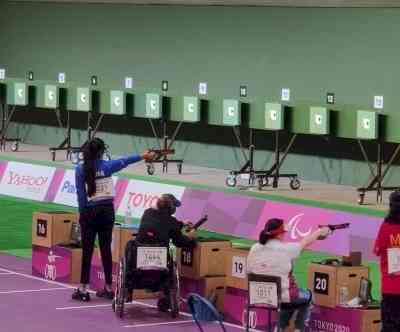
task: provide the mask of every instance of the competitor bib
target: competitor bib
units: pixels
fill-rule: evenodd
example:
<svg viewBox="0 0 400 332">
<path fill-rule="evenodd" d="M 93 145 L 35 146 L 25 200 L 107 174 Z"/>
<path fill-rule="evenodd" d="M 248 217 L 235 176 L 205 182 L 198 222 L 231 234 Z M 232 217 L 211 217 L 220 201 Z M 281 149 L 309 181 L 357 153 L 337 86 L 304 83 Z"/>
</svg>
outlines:
<svg viewBox="0 0 400 332">
<path fill-rule="evenodd" d="M 95 183 L 96 190 L 94 195 L 93 196 L 88 198 L 89 201 L 94 201 L 110 199 L 114 198 L 114 190 L 113 181 L 111 177 L 106 177 L 102 178 L 96 178 Z"/>
</svg>

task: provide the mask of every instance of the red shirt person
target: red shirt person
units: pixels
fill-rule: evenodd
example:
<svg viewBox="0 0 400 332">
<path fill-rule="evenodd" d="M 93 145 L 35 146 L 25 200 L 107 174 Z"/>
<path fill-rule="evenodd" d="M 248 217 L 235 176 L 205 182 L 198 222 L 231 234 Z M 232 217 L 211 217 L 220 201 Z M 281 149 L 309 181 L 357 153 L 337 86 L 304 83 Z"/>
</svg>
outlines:
<svg viewBox="0 0 400 332">
<path fill-rule="evenodd" d="M 400 331 L 400 267 L 398 262 L 400 262 L 400 191 L 395 191 L 390 196 L 390 209 L 388 214 L 380 228 L 375 244 L 374 251 L 376 255 L 380 257 L 381 278 L 382 300 L 382 332 L 389 332 Z"/>
</svg>

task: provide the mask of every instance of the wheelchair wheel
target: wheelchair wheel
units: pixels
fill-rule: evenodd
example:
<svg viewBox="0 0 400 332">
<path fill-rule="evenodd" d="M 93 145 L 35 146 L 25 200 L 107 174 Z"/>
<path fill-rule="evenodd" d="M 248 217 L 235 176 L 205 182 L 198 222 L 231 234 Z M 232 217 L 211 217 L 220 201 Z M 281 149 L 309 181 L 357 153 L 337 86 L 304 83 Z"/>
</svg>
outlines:
<svg viewBox="0 0 400 332">
<path fill-rule="evenodd" d="M 175 261 L 172 266 L 173 266 L 171 276 L 171 287 L 169 292 L 170 300 L 171 317 L 176 319 L 179 315 L 179 302 L 180 298 L 179 279 L 178 271 Z"/>
<path fill-rule="evenodd" d="M 18 151 L 19 147 L 19 142 L 17 141 L 15 142 L 11 145 L 11 151 L 16 152 Z"/>
<path fill-rule="evenodd" d="M 126 266 L 125 257 L 122 257 L 120 261 L 117 282 L 115 296 L 112 306 L 114 311 L 119 318 L 123 318 L 124 312 L 125 299 L 126 289 L 126 282 L 125 284 L 126 276 Z"/>
<path fill-rule="evenodd" d="M 298 190 L 300 188 L 301 184 L 300 180 L 296 177 L 295 177 L 291 179 L 290 184 L 290 188 L 293 190 Z"/>
<path fill-rule="evenodd" d="M 236 176 L 232 175 L 230 175 L 226 178 L 225 183 L 228 187 L 235 187 L 237 183 L 237 181 Z"/>
<path fill-rule="evenodd" d="M 148 175 L 154 175 L 155 171 L 155 167 L 154 166 L 152 163 L 148 163 L 150 164 L 147 164 L 147 171 Z"/>
</svg>

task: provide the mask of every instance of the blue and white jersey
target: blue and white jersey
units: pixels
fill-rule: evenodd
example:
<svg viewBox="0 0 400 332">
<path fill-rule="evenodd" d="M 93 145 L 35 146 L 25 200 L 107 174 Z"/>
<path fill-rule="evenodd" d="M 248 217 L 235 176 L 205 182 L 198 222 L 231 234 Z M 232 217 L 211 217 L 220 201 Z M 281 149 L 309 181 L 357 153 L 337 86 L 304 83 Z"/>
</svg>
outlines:
<svg viewBox="0 0 400 332">
<path fill-rule="evenodd" d="M 112 177 L 113 174 L 121 170 L 129 165 L 137 162 L 141 160 L 141 156 L 137 155 L 134 155 L 123 158 L 109 161 L 101 160 L 96 160 L 96 176 L 95 178 L 96 190 L 94 195 L 88 198 L 85 180 L 85 173 L 83 164 L 78 165 L 75 170 L 75 178 L 78 202 L 79 211 L 83 211 L 87 207 L 103 204 L 106 202 L 112 202 L 114 197 L 114 189 Z"/>
</svg>

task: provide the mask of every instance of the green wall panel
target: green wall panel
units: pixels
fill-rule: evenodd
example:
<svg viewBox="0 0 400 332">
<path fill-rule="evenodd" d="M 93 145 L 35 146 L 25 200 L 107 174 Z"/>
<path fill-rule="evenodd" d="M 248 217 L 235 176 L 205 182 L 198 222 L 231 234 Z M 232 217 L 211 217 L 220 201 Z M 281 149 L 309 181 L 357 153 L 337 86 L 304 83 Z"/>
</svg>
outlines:
<svg viewBox="0 0 400 332">
<path fill-rule="evenodd" d="M 47 108 L 54 109 L 58 108 L 59 104 L 59 90 L 57 86 L 55 85 L 46 85 L 44 88 L 44 95 L 45 93 L 44 100 L 44 106 Z"/>
<path fill-rule="evenodd" d="M 326 135 L 330 133 L 330 111 L 325 107 L 317 107 L 314 106 L 310 107 L 310 112 L 309 125 L 310 133 L 315 134 L 322 135 Z"/>
<path fill-rule="evenodd" d="M 92 104 L 92 92 L 90 88 L 84 87 L 77 87 L 75 93 L 74 88 L 72 95 L 76 94 L 75 95 L 76 107 L 73 107 L 72 110 L 81 111 L 87 112 L 91 110 Z"/>
<path fill-rule="evenodd" d="M 109 99 L 109 108 L 104 110 L 102 106 L 99 110 L 103 113 L 108 113 L 116 115 L 124 115 L 126 112 L 126 96 L 124 91 L 118 90 L 112 90 L 105 94 Z M 104 103 L 101 104 L 104 105 Z"/>
<path fill-rule="evenodd" d="M 162 117 L 162 98 L 159 94 L 149 93 L 145 95 L 146 97 L 146 101 L 145 99 L 146 105 L 146 117 L 149 118 L 158 119 Z"/>
<path fill-rule="evenodd" d="M 285 108 L 282 104 L 274 103 L 265 103 L 264 116 L 264 128 L 270 130 L 281 130 L 285 129 Z"/>
<path fill-rule="evenodd" d="M 372 111 L 365 111 L 361 110 L 357 112 L 357 137 L 361 139 L 374 139 L 378 138 L 378 116 L 376 112 Z"/>
<path fill-rule="evenodd" d="M 302 179 L 309 180 L 317 180 L 323 182 L 350 185 L 364 185 L 370 176 L 369 168 L 365 162 L 343 159 L 322 157 L 315 155 L 300 155 L 292 152 L 288 155 L 281 172 L 298 172 Z M 238 147 L 226 146 L 215 144 L 207 144 L 190 141 L 183 141 L 178 138 L 175 147 L 177 153 L 176 157 L 183 157 L 188 164 L 220 168 L 228 170 L 241 168 L 243 162 L 242 155 Z M 109 145 L 113 155 L 120 155 L 135 152 L 139 152 L 153 146 L 157 146 L 156 141 L 151 137 L 146 137 L 135 135 L 123 135 L 111 133 L 100 132 L 98 136 L 105 139 Z M 55 143 L 64 140 L 64 131 L 60 128 L 35 125 L 12 125 L 9 132 L 12 137 L 18 135 L 26 142 L 46 145 L 50 141 Z M 255 158 L 255 167 L 261 169 L 271 166 L 274 160 L 271 151 L 257 150 Z M 86 131 L 72 130 L 72 144 L 76 146 L 84 143 L 87 135 Z M 400 183 L 400 165 L 395 165 L 388 174 L 387 183 Z M 259 131 L 256 137 L 256 143 L 262 140 L 273 139 Z M 221 178 L 219 183 L 214 184 L 223 186 L 226 178 Z M 329 149 L 330 145 L 326 142 L 326 148 Z M 354 153 L 360 153 L 358 148 Z M 356 194 L 354 200 L 358 199 Z"/>
<path fill-rule="evenodd" d="M 237 126 L 241 124 L 241 105 L 238 100 L 232 99 L 224 99 L 221 107 L 223 114 L 223 119 L 222 123 L 227 126 Z"/>
<path fill-rule="evenodd" d="M 104 4 L 6 3 L 1 1 L 0 44 L 6 46 L 0 49 L 0 67 L 6 68 L 8 77 L 25 77 L 29 69 L 35 73 L 35 79 L 45 84 L 55 84 L 59 72 L 66 72 L 67 81 L 65 85 L 68 109 L 77 110 L 76 86 L 87 86 L 92 74 L 99 77 L 100 111 L 105 113 L 110 104 L 102 91 L 122 90 L 125 76 L 134 77 L 133 104 L 134 116 L 144 116 L 146 111 L 145 93 L 161 93 L 161 80 L 168 80 L 170 101 L 168 107 L 170 118 L 175 121 L 183 120 L 178 110 L 183 108 L 182 96 L 196 96 L 199 82 L 208 82 L 207 102 L 200 102 L 201 108 L 207 110 L 207 123 L 219 125 L 223 124 L 222 100 L 239 98 L 239 87 L 242 83 L 248 87 L 248 97 L 238 100 L 249 103 L 249 119 L 251 128 L 265 129 L 265 101 L 280 102 L 281 88 L 290 88 L 291 99 L 288 105 L 288 122 L 290 130 L 300 133 L 310 133 L 310 106 L 317 105 L 334 110 L 335 135 L 346 138 L 357 138 L 357 109 L 371 109 L 374 95 L 384 95 L 386 108 L 381 112 L 387 120 L 384 134 L 387 141 L 400 142 L 400 119 L 398 86 L 400 46 L 398 39 L 400 8 L 286 8 L 158 6 L 141 6 Z M 193 143 L 193 162 L 218 167 L 232 163 L 231 149 Z M 301 161 L 303 173 L 319 181 L 328 177 L 316 169 L 311 162 L 319 163 L 317 156 L 288 157 L 287 161 Z M 349 172 L 335 178 L 334 174 L 328 181 L 343 183 L 359 180 L 357 171 Z M 356 163 L 333 161 L 332 174 L 344 172 L 345 166 L 357 170 Z M 335 93 L 337 105 L 325 106 L 327 91 Z M 33 130 L 29 138 L 36 142 L 43 138 L 43 133 Z M 36 105 L 43 103 L 42 89 L 37 87 Z M 113 140 L 118 141 L 117 135 L 111 135 Z M 209 145 L 218 139 L 210 138 Z M 21 45 L 30 52 L 21 51 Z M 118 125 L 125 126 L 122 118 Z"/>
<path fill-rule="evenodd" d="M 134 6 L 130 5 L 93 4 L 15 3 L 3 4 L 2 15 L 14 19 L 1 21 L 0 43 L 5 46 L 0 51 L 0 66 L 6 67 L 8 76 L 25 77 L 27 71 L 34 70 L 35 79 L 55 81 L 59 72 L 65 72 L 68 79 L 83 85 L 93 75 L 98 75 L 100 88 L 120 89 L 126 76 L 134 77 L 136 86 L 145 90 L 160 87 L 162 79 L 170 81 L 168 94 L 182 96 L 197 93 L 198 82 L 208 82 L 209 123 L 223 123 L 214 109 L 214 96 L 221 98 L 237 98 L 240 84 L 248 85 L 248 102 L 262 99 L 279 101 L 282 87 L 291 89 L 291 105 L 306 100 L 312 105 L 324 105 L 327 91 L 334 92 L 337 101 L 344 105 L 359 105 L 360 109 L 370 109 L 374 95 L 383 95 L 385 99 L 385 113 L 392 117 L 386 129 L 386 140 L 400 142 L 397 79 L 400 75 L 400 69 L 397 65 L 400 52 L 397 33 L 400 29 L 399 8 L 294 8 Z M 338 122 L 338 135 L 356 138 L 356 130 L 347 125 L 349 118 L 355 119 L 355 114 L 347 115 Z M 307 131 L 308 123 L 304 117 L 299 123 L 294 113 L 295 132 Z M 30 51 L 21 53 L 21 44 Z"/>
<path fill-rule="evenodd" d="M 24 106 L 28 105 L 28 101 L 29 93 L 28 86 L 26 83 L 20 82 L 15 82 L 11 84 L 8 84 L 7 89 L 7 102 L 9 105 Z"/>
</svg>

